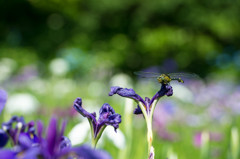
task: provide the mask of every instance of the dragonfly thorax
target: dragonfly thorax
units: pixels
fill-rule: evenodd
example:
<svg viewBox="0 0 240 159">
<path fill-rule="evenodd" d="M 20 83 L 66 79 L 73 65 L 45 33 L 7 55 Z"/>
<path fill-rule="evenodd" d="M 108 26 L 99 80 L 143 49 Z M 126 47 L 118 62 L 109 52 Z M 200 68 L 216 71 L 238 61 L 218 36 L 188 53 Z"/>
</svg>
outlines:
<svg viewBox="0 0 240 159">
<path fill-rule="evenodd" d="M 157 78 L 158 82 L 164 84 L 168 84 L 171 80 L 171 79 L 168 75 L 164 74 L 162 74 L 158 77 Z"/>
</svg>

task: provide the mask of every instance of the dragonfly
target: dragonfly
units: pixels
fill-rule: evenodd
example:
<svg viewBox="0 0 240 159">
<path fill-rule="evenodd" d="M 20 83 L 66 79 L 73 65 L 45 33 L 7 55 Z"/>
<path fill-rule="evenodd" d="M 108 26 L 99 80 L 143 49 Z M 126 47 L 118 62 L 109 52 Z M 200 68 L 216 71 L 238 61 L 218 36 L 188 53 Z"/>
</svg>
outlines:
<svg viewBox="0 0 240 159">
<path fill-rule="evenodd" d="M 143 78 L 156 78 L 159 83 L 164 84 L 169 84 L 170 82 L 174 80 L 180 82 L 180 83 L 184 83 L 184 80 L 182 79 L 196 79 L 200 77 L 197 74 L 193 73 L 159 73 L 151 72 L 137 71 L 139 72 L 134 72 L 134 74 L 139 76 Z"/>
</svg>

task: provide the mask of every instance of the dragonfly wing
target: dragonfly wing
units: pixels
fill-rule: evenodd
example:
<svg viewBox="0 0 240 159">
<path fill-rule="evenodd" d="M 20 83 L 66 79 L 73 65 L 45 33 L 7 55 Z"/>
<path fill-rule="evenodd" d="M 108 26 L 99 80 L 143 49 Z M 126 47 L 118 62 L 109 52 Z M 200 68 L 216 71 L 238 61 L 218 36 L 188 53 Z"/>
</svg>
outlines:
<svg viewBox="0 0 240 159">
<path fill-rule="evenodd" d="M 200 78 L 197 74 L 193 73 L 169 73 L 168 76 L 169 74 L 170 78 L 183 78 L 192 79 L 196 79 Z"/>
<path fill-rule="evenodd" d="M 140 77 L 145 78 L 156 78 L 160 76 L 162 74 L 158 73 L 151 72 L 147 72 L 137 71 L 139 72 L 134 72 L 134 74 Z"/>
</svg>

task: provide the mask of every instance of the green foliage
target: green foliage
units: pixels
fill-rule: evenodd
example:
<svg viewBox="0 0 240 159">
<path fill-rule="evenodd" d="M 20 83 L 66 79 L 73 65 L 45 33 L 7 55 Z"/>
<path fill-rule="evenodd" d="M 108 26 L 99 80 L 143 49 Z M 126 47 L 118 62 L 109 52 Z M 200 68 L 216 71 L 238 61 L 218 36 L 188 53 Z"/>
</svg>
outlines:
<svg viewBox="0 0 240 159">
<path fill-rule="evenodd" d="M 0 47 L 10 48 L 16 46 L 21 49 L 30 48 L 44 61 L 58 55 L 60 50 L 64 49 L 75 48 L 80 49 L 87 53 L 98 57 L 102 63 L 102 59 L 112 62 L 112 68 L 119 69 L 128 72 L 155 65 L 161 65 L 166 58 L 171 58 L 176 61 L 180 69 L 188 70 L 202 74 L 210 69 L 214 66 L 214 60 L 218 54 L 225 52 L 225 47 L 231 47 L 238 51 L 239 47 L 238 41 L 240 36 L 238 15 L 240 14 L 239 7 L 239 1 L 232 0 L 224 1 L 189 1 L 184 0 L 178 1 L 174 0 L 166 1 L 162 1 L 154 0 L 150 2 L 142 1 L 135 1 L 119 0 L 115 1 L 105 0 L 91 0 L 87 1 L 77 0 L 70 0 L 66 1 L 56 0 L 36 0 L 22 1 L 14 0 L 0 2 L 2 7 L 0 16 L 1 20 L 0 25 L 0 31 L 1 35 L 0 42 Z"/>
</svg>

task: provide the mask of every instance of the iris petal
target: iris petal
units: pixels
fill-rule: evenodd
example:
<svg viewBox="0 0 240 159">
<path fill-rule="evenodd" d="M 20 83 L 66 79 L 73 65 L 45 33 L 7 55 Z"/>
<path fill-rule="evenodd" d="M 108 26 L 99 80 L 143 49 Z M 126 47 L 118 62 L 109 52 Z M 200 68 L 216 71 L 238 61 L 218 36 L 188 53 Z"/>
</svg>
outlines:
<svg viewBox="0 0 240 159">
<path fill-rule="evenodd" d="M 96 150 L 89 147 L 90 146 L 83 145 L 83 146 L 71 149 L 75 152 L 75 155 L 76 153 L 78 157 L 86 159 L 111 159 L 111 157 L 107 152 L 100 150 Z"/>
<path fill-rule="evenodd" d="M 9 149 L 2 149 L 1 151 L 0 149 L 0 154 L 1 158 L 6 159 L 11 159 L 15 158 L 16 153 L 13 151 Z"/>
<path fill-rule="evenodd" d="M 4 133 L 6 132 L 0 129 L 0 148 L 5 146 L 8 141 L 8 137 L 6 133 Z"/>
<path fill-rule="evenodd" d="M 48 152 L 52 155 L 54 154 L 54 150 L 56 145 L 54 144 L 57 144 L 58 140 L 57 142 L 57 122 L 56 118 L 52 118 L 50 121 L 47 131 L 47 134 L 46 139 L 48 144 L 47 149 L 48 147 Z"/>
<path fill-rule="evenodd" d="M 135 100 L 140 101 L 144 103 L 145 103 L 143 99 L 137 94 L 135 92 L 133 89 L 123 88 L 117 86 L 113 86 L 112 88 L 111 86 L 111 89 L 109 93 L 109 96 L 111 96 L 115 94 L 117 94 L 123 97 L 127 97 Z"/>
<path fill-rule="evenodd" d="M 142 110 L 140 108 L 138 104 L 137 109 L 136 107 L 133 113 L 136 114 L 142 114 Z"/>
<path fill-rule="evenodd" d="M 95 113 L 90 113 L 85 110 L 82 106 L 82 99 L 81 98 L 77 98 L 74 102 L 74 106 L 75 110 L 77 110 L 82 116 L 92 119 L 90 120 L 95 120 L 96 121 L 95 117 L 96 119 L 96 113 L 94 112 Z"/>
</svg>

